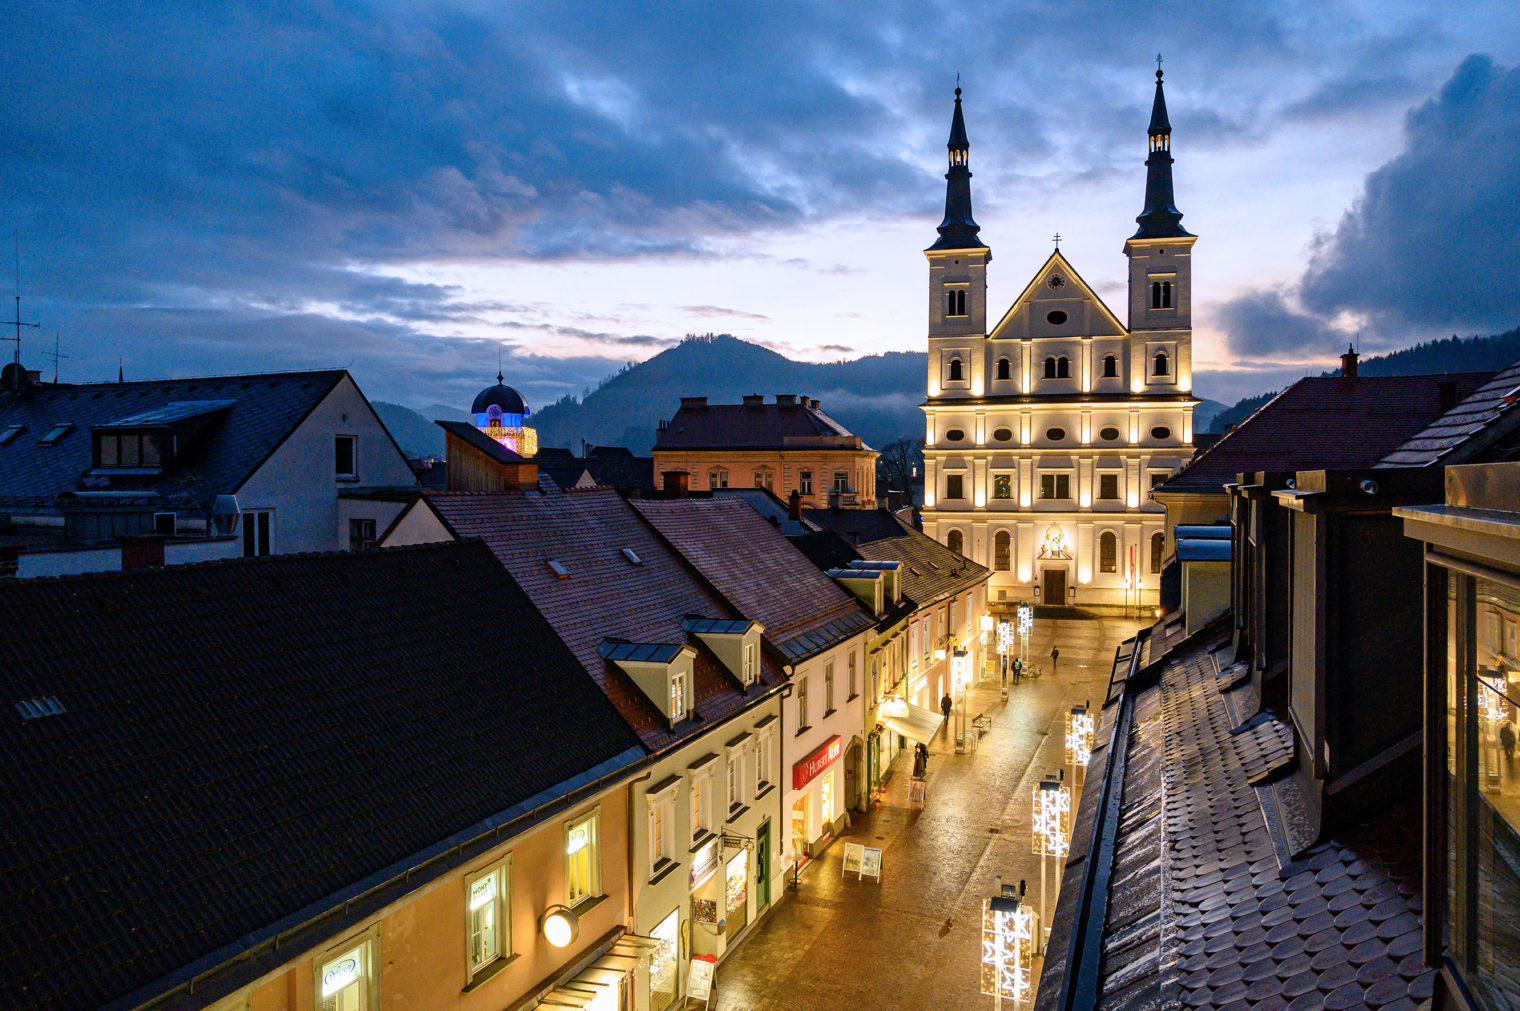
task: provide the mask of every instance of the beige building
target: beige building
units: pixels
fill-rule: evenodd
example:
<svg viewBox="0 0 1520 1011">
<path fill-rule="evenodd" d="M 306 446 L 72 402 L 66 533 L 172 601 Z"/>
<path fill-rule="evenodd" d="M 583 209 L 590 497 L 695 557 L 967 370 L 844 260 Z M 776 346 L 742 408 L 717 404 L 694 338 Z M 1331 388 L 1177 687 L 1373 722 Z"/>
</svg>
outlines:
<svg viewBox="0 0 1520 1011">
<path fill-rule="evenodd" d="M 875 465 L 879 454 L 821 410 L 820 402 L 803 396 L 778 394 L 770 404 L 763 395 L 747 395 L 739 405 L 708 404 L 706 397 L 683 397 L 676 415 L 660 425 L 653 451 L 655 472 L 682 471 L 689 473 L 691 490 L 733 487 L 761 487 L 786 500 L 795 489 L 807 505 L 828 505 L 837 493 L 837 504 L 848 506 L 875 506 Z"/>
<path fill-rule="evenodd" d="M 1152 118 L 1145 206 L 1136 232 L 1123 245 L 1129 264 L 1128 322 L 1121 321 L 1056 249 L 994 326 L 988 327 L 986 276 L 991 253 L 971 215 L 969 151 L 958 91 L 948 150 L 946 214 L 938 241 L 926 251 L 930 273 L 923 527 L 925 533 L 992 570 L 990 591 L 993 601 L 1031 598 L 1049 604 L 1115 605 L 1152 603 L 1157 599 L 1164 513 L 1149 491 L 1191 455 L 1193 396 L 1191 390 L 1191 251 L 1196 237 L 1183 230 L 1172 197 L 1169 125 L 1159 75 Z"/>
</svg>

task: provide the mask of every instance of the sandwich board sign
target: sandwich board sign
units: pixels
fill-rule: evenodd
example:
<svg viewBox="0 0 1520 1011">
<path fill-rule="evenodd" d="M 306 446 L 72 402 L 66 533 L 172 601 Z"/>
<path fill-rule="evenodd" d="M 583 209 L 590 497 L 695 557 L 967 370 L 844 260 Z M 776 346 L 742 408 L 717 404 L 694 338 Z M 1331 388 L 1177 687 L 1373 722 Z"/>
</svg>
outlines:
<svg viewBox="0 0 1520 1011">
<path fill-rule="evenodd" d="M 871 876 L 879 883 L 881 879 L 882 863 L 882 848 L 864 847 L 860 864 L 859 877 Z"/>
<path fill-rule="evenodd" d="M 856 873 L 859 880 L 864 852 L 865 848 L 863 844 L 855 843 L 845 843 L 844 847 L 841 878 L 845 877 L 850 873 Z"/>
<path fill-rule="evenodd" d="M 687 983 L 687 998 L 701 1000 L 706 1007 L 710 1002 L 716 957 L 711 955 L 693 957 L 690 962 Z"/>
</svg>

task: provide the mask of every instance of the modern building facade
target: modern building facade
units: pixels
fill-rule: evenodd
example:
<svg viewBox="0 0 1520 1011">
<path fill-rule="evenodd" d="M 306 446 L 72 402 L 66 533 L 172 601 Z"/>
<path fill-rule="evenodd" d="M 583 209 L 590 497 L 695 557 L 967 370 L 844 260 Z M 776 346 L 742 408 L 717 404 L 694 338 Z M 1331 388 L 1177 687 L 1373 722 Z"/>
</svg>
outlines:
<svg viewBox="0 0 1520 1011">
<path fill-rule="evenodd" d="M 735 487 L 762 487 L 785 501 L 795 489 L 807 504 L 875 505 L 876 452 L 823 411 L 819 402 L 803 396 L 779 394 L 768 404 L 764 395 L 747 395 L 739 405 L 708 404 L 706 397 L 682 397 L 679 409 L 671 419 L 660 422 L 653 454 L 656 474 L 676 470 L 688 473 L 690 490 L 707 490 Z"/>
<path fill-rule="evenodd" d="M 1129 264 L 1127 322 L 1111 311 L 1059 251 L 1059 245 L 997 322 L 989 326 L 987 280 L 991 251 L 972 216 L 968 142 L 958 88 L 950 136 L 945 217 L 929 250 L 928 345 L 923 526 L 925 533 L 990 569 L 993 600 L 1033 599 L 1048 604 L 1116 605 L 1154 603 L 1157 596 L 1162 510 L 1149 493 L 1192 453 L 1191 272 L 1194 236 L 1181 227 L 1173 196 L 1169 122 L 1158 69 L 1151 124 L 1145 204 L 1137 230 L 1123 245 Z"/>
</svg>

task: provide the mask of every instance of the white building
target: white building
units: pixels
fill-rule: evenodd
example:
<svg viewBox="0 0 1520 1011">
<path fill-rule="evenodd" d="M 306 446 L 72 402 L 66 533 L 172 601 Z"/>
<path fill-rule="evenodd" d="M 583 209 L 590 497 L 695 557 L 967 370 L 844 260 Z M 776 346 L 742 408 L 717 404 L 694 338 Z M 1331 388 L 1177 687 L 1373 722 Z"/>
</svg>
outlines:
<svg viewBox="0 0 1520 1011">
<path fill-rule="evenodd" d="M 1159 70 L 1151 121 L 1145 205 L 1136 232 L 1123 245 L 1130 264 L 1127 324 L 1106 306 L 1057 248 L 993 327 L 988 328 L 986 273 L 992 255 L 971 215 L 969 151 L 958 89 L 948 149 L 946 218 L 929 250 L 929 315 L 923 527 L 927 534 L 991 569 L 990 602 L 1028 598 L 1049 604 L 1114 605 L 1155 603 L 1165 548 L 1162 510 L 1149 491 L 1191 455 L 1193 397 L 1191 391 L 1191 250 L 1196 238 L 1181 228 L 1172 193 L 1169 126 Z"/>
</svg>

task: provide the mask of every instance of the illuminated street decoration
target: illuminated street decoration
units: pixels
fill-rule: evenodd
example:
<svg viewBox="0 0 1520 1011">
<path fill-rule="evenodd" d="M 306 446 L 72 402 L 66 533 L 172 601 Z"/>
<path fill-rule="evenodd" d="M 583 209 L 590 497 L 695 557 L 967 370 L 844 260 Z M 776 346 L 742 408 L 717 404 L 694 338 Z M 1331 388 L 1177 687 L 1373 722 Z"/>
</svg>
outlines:
<svg viewBox="0 0 1520 1011">
<path fill-rule="evenodd" d="M 1027 1001 L 1032 995 L 1032 964 L 1038 920 L 1034 911 L 1023 904 L 1018 897 L 1000 896 L 984 900 L 982 948 L 982 994 L 1016 1002 Z"/>
<path fill-rule="evenodd" d="M 1028 635 L 1032 631 L 1033 617 L 1033 611 L 1031 606 L 1027 604 L 1020 604 L 1017 610 L 1018 633 L 1021 635 Z"/>
<path fill-rule="evenodd" d="M 532 457 L 538 452 L 538 439 L 536 430 L 528 426 L 527 422 L 530 412 L 524 399 L 518 392 L 502 383 L 503 375 L 497 374 L 498 385 L 485 389 L 476 397 L 471 410 L 472 425 L 488 437 L 521 456 Z"/>
<path fill-rule="evenodd" d="M 1046 777 L 1033 789 L 1033 819 L 1032 850 L 1034 855 L 1063 857 L 1068 853 L 1071 824 L 1071 792 L 1056 777 Z"/>
<path fill-rule="evenodd" d="M 951 667 L 952 683 L 956 692 L 963 692 L 969 687 L 972 663 L 969 656 L 964 649 L 957 649 L 951 659 Z"/>
<path fill-rule="evenodd" d="M 1481 676 L 1478 680 L 1483 689 L 1478 692 L 1478 705 L 1480 716 L 1489 723 L 1497 725 L 1506 722 L 1508 717 L 1502 692 L 1506 686 L 1503 675 L 1491 681 Z"/>
<path fill-rule="evenodd" d="M 1072 707 L 1067 717 L 1066 726 L 1066 761 L 1068 765 L 1086 766 L 1090 760 L 1093 744 L 1094 722 L 1085 705 Z"/>
<path fill-rule="evenodd" d="M 997 649 L 999 653 L 1005 655 L 1012 651 L 1014 633 L 1012 623 L 1006 620 L 1002 620 L 997 623 Z"/>
</svg>

